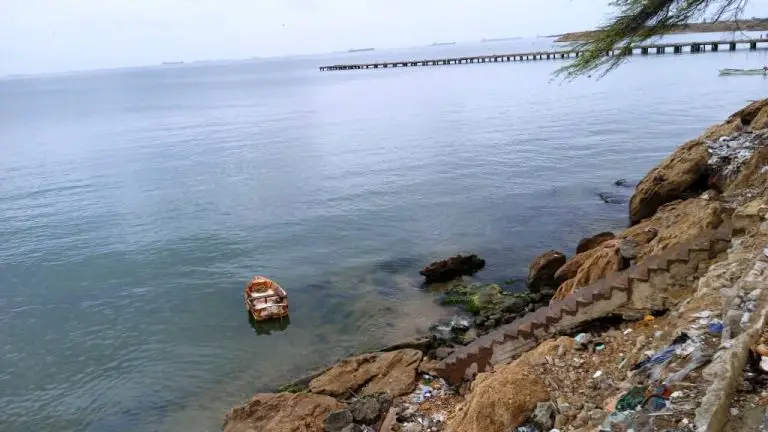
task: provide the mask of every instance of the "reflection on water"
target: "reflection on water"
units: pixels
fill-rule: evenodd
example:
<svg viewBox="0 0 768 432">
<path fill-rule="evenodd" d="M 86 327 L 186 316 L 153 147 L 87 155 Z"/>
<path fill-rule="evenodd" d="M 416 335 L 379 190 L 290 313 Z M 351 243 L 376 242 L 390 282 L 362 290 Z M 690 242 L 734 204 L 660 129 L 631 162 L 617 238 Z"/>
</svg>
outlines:
<svg viewBox="0 0 768 432">
<path fill-rule="evenodd" d="M 246 311 L 249 323 L 255 331 L 257 335 L 269 335 L 275 332 L 282 332 L 286 330 L 290 324 L 290 317 L 287 316 L 277 319 L 262 321 L 258 321 L 254 319 L 250 312 Z"/>
</svg>

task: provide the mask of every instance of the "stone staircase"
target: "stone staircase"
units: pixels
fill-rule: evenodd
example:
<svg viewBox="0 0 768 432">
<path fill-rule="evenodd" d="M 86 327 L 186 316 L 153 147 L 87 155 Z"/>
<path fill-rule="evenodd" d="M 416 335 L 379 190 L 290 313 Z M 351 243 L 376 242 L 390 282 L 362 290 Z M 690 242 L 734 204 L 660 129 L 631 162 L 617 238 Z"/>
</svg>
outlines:
<svg viewBox="0 0 768 432">
<path fill-rule="evenodd" d="M 732 235 L 731 222 L 724 222 L 719 228 L 707 232 L 658 255 L 650 257 L 626 270 L 615 273 L 589 286 L 581 288 L 564 299 L 551 302 L 549 306 L 528 314 L 487 334 L 468 345 L 457 350 L 437 366 L 438 374 L 452 384 L 458 384 L 465 380 L 472 380 L 477 373 L 491 370 L 493 366 L 507 363 L 535 346 L 542 340 L 554 334 L 564 332 L 588 321 L 622 311 L 644 311 L 663 308 L 667 293 L 672 292 L 675 286 L 690 286 L 690 278 L 698 272 L 700 263 L 713 259 L 728 249 Z"/>
</svg>

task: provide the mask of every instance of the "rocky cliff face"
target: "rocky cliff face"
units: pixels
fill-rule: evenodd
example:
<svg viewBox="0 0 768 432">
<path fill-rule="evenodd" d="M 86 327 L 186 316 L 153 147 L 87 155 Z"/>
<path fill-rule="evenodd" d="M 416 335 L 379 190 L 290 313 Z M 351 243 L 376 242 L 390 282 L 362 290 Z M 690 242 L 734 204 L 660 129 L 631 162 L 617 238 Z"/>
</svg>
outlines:
<svg viewBox="0 0 768 432">
<path fill-rule="evenodd" d="M 757 357 L 753 347 L 762 342 L 768 364 L 768 203 L 768 99 L 750 105 L 680 148 L 654 168 L 638 185 L 630 204 L 631 227 L 620 233 L 602 233 L 582 243 L 576 256 L 568 260 L 558 251 L 547 252 L 532 263 L 528 282 L 534 290 L 559 287 L 552 304 L 483 336 L 465 347 L 445 346 L 367 354 L 346 359 L 314 378 L 301 393 L 260 394 L 230 412 L 223 427 L 226 432 L 277 431 L 401 431 L 510 432 L 523 425 L 530 430 L 547 431 L 554 426 L 562 431 L 623 430 L 696 430 L 721 431 L 727 421 L 735 422 L 731 430 L 758 430 L 741 411 L 758 408 L 762 416 L 768 415 L 759 394 L 768 395 L 768 380 L 747 383 L 740 377 L 747 359 Z M 460 373 L 466 381 L 454 390 L 434 375 L 460 350 L 469 373 Z M 599 319 L 631 305 L 641 321 L 607 322 Z M 585 333 L 552 339 L 554 332 L 572 328 L 561 324 L 569 320 Z M 748 364 L 749 376 L 768 376 L 768 366 L 763 373 Z M 733 399 L 734 389 L 751 387 L 746 396 Z M 521 341 L 505 352 L 498 345 Z M 605 302 L 605 308 L 593 307 L 593 302 Z M 739 409 L 729 412 L 729 403 Z M 508 305 L 497 308 L 500 315 Z"/>
</svg>

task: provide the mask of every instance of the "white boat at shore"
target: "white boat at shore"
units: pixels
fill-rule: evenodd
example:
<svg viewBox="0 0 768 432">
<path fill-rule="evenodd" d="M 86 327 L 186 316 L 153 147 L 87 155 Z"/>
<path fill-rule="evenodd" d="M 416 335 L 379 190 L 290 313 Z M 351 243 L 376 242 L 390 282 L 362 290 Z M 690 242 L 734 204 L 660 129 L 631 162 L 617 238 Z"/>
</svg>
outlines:
<svg viewBox="0 0 768 432">
<path fill-rule="evenodd" d="M 768 71 L 764 67 L 759 69 L 721 69 L 718 74 L 722 76 L 725 75 L 768 75 Z"/>
</svg>

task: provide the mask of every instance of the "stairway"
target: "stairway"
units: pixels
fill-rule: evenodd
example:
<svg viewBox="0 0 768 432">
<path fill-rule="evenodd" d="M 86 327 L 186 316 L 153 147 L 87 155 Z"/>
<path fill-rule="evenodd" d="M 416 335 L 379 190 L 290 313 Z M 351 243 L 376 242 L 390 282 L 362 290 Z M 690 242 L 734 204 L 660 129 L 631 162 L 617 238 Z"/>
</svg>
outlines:
<svg viewBox="0 0 768 432">
<path fill-rule="evenodd" d="M 731 222 L 723 222 L 719 228 L 704 233 L 658 255 L 652 256 L 624 271 L 616 272 L 597 282 L 574 292 L 564 299 L 551 302 L 549 306 L 536 310 L 477 339 L 468 345 L 457 350 L 438 365 L 437 371 L 442 378 L 455 385 L 474 378 L 477 373 L 488 371 L 495 365 L 508 363 L 521 354 L 535 347 L 540 341 L 558 333 L 565 332 L 583 323 L 622 310 L 638 310 L 659 309 L 663 307 L 664 296 L 674 285 L 689 285 L 688 279 L 698 272 L 700 263 L 713 259 L 728 249 L 732 235 Z"/>
</svg>

